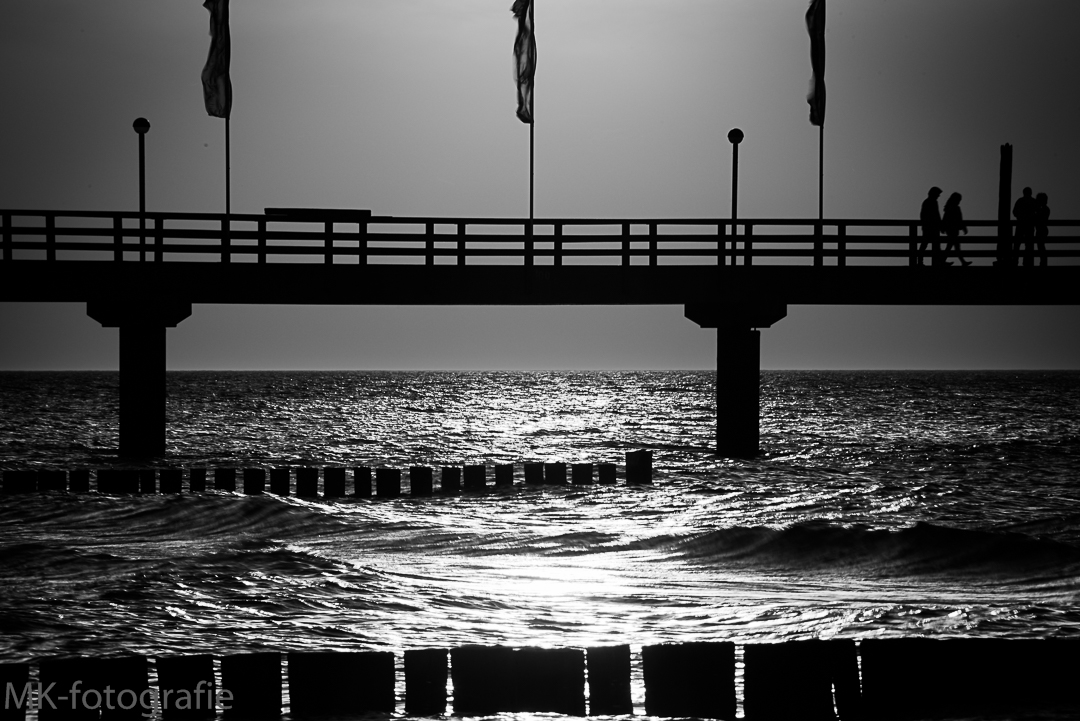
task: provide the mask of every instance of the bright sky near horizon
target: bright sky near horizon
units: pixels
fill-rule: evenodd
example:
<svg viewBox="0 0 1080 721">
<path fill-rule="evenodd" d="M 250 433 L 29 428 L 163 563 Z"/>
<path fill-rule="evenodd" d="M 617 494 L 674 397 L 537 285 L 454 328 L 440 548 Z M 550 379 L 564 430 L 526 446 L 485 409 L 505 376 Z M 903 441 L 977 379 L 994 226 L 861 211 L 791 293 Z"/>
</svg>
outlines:
<svg viewBox="0 0 1080 721">
<path fill-rule="evenodd" d="M 363 207 L 384 215 L 525 216 L 528 209 L 528 127 L 516 119 L 511 55 L 515 24 L 506 0 L 232 0 L 232 207 L 235 212 L 260 212 L 266 206 Z M 805 26 L 806 0 L 537 0 L 536 211 L 538 217 L 726 217 L 730 209 L 730 127 L 740 127 L 740 217 L 814 217 L 817 209 L 817 129 L 808 122 L 809 41 Z M 1014 193 L 1026 185 L 1048 194 L 1054 218 L 1080 218 L 1080 42 L 1080 3 L 1071 0 L 828 0 L 825 216 L 914 219 L 930 185 L 963 193 L 967 219 L 995 218 L 1000 144 L 1014 144 Z M 221 212 L 224 207 L 224 121 L 205 115 L 200 76 L 209 45 L 209 15 L 199 0 L 6 0 L 0 8 L 0 148 L 0 208 L 134 210 L 138 198 L 135 117 L 147 117 L 147 203 L 150 210 Z M 682 318 L 682 308 L 361 308 L 196 306 L 193 316 L 169 333 L 169 368 L 712 368 L 716 335 Z M 762 333 L 763 368 L 1080 368 L 1080 308 L 881 308 L 791 307 L 788 318 Z M 100 328 L 77 304 L 0 304 L 0 369 L 117 368 L 117 330 Z"/>
</svg>

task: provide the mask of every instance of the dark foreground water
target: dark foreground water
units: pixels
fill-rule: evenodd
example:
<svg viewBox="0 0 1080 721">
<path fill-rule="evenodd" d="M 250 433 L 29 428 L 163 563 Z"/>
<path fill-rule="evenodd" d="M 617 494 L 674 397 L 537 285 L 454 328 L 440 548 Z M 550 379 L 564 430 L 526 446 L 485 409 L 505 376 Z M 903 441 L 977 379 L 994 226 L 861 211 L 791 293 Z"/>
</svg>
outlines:
<svg viewBox="0 0 1080 721">
<path fill-rule="evenodd" d="M 762 458 L 731 462 L 712 457 L 715 405 L 713 373 L 363 373 L 170 373 L 170 450 L 160 467 L 396 466 L 537 461 L 617 461 L 630 449 L 654 450 L 654 487 L 523 488 L 477 496 L 331 502 L 221 494 L 120 497 L 48 494 L 0 498 L 0 662 L 70 654 L 230 652 L 257 649 L 392 650 L 470 644 L 574 646 L 713 640 L 751 641 L 894 636 L 1080 637 L 1080 373 L 776 372 L 762 374 Z M 0 469 L 116 466 L 117 375 L 113 373 L 1 373 L 0 378 Z"/>
</svg>

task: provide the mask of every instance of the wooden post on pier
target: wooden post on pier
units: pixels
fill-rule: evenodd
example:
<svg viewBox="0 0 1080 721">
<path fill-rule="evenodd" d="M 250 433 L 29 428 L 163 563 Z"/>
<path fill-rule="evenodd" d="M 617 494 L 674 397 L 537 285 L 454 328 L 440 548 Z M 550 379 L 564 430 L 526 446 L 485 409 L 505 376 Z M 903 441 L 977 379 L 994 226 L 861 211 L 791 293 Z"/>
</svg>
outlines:
<svg viewBox="0 0 1080 721">
<path fill-rule="evenodd" d="M 247 495 L 260 495 L 265 492 L 266 478 L 266 473 L 265 469 L 259 468 L 247 468 L 243 470 L 243 492 Z"/>
<path fill-rule="evenodd" d="M 412 649 L 404 651 L 405 693 L 405 712 L 407 716 L 440 716 L 445 715 L 447 703 L 447 681 L 449 673 L 448 659 L 450 654 L 447 649 Z"/>
<path fill-rule="evenodd" d="M 463 482 L 465 491 L 485 491 L 487 486 L 486 477 L 486 466 L 482 465 L 466 465 L 464 468 L 464 480 Z"/>
<path fill-rule="evenodd" d="M 376 486 L 376 496 L 379 498 L 398 498 L 401 494 L 401 473 L 400 469 L 394 468 L 377 468 L 375 480 Z"/>
<path fill-rule="evenodd" d="M 410 490 L 410 495 L 415 497 L 424 496 L 431 496 L 433 492 L 433 470 L 429 467 L 422 467 L 414 466 L 409 468 Z"/>
<path fill-rule="evenodd" d="M 282 687 L 281 654 L 276 651 L 223 656 L 221 660 L 222 702 L 226 701 L 224 695 L 227 690 L 232 697 L 224 712 L 225 719 L 280 718 L 282 703 Z"/>
<path fill-rule="evenodd" d="M 539 485 L 544 483 L 544 464 L 540 463 L 524 463 L 524 473 L 525 485 Z"/>
<path fill-rule="evenodd" d="M 284 496 L 289 496 L 291 491 L 290 484 L 290 478 L 291 474 L 289 468 L 275 468 L 270 470 L 270 492 L 277 495 Z"/>
<path fill-rule="evenodd" d="M 571 465 L 571 481 L 573 485 L 590 485 L 594 483 L 593 474 L 593 463 L 575 463 Z"/>
<path fill-rule="evenodd" d="M 440 492 L 443 494 L 455 494 L 461 492 L 461 469 L 457 467 L 443 467 L 441 471 Z"/>
<path fill-rule="evenodd" d="M 323 471 L 323 495 L 327 498 L 340 498 L 345 496 L 346 476 L 346 469 L 343 467 L 326 467 Z"/>
<path fill-rule="evenodd" d="M 181 469 L 162 469 L 160 472 L 160 492 L 163 494 L 177 494 L 182 493 L 182 473 Z"/>
<path fill-rule="evenodd" d="M 207 474 L 205 468 L 194 468 L 189 470 L 189 491 L 193 493 L 203 493 L 206 489 L 206 480 Z"/>
<path fill-rule="evenodd" d="M 548 485 L 566 485 L 567 481 L 567 470 L 566 463 L 562 462 L 543 463 L 544 473 L 544 483 Z"/>
<path fill-rule="evenodd" d="M 372 494 L 372 473 L 370 467 L 354 467 L 353 472 L 354 497 L 361 498 L 370 498 Z"/>
<path fill-rule="evenodd" d="M 495 487 L 508 487 L 513 485 L 514 469 L 514 464 L 495 464 Z"/>
<path fill-rule="evenodd" d="M 296 469 L 296 496 L 300 498 L 314 498 L 318 497 L 318 468 L 302 467 Z"/>
</svg>

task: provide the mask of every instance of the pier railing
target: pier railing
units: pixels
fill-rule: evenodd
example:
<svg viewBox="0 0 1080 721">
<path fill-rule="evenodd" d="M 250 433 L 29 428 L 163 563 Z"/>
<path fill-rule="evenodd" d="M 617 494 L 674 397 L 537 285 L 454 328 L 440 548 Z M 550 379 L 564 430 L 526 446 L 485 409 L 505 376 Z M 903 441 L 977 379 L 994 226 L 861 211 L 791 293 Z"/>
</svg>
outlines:
<svg viewBox="0 0 1080 721">
<path fill-rule="evenodd" d="M 268 208 L 266 214 L 235 214 L 21 210 L 0 210 L 0 260 L 75 260 L 129 262 L 214 262 L 455 265 L 476 264 L 533 265 L 862 265 L 913 265 L 930 254 L 923 250 L 919 222 L 906 219 L 636 219 L 412 217 L 374 216 L 370 211 Z M 1080 220 L 1050 220 L 1050 236 L 1042 238 L 1048 263 L 1056 265 L 1080 265 Z M 960 238 L 964 256 L 985 265 L 999 256 L 999 221 L 966 221 L 971 233 Z M 1007 246 L 1019 254 L 1016 237 Z M 948 239 L 939 237 L 942 250 Z"/>
</svg>

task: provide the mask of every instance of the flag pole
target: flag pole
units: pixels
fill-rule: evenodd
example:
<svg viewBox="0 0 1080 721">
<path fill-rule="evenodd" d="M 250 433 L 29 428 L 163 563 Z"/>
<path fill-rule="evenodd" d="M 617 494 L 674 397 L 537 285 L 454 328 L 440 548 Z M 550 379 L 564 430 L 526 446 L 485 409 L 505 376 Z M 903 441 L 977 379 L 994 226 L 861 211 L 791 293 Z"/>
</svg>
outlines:
<svg viewBox="0 0 1080 721">
<path fill-rule="evenodd" d="M 823 221 L 823 180 L 824 176 L 823 169 L 823 154 L 824 132 L 824 125 L 823 121 L 819 127 L 819 196 L 818 201 L 819 221 Z"/>
<path fill-rule="evenodd" d="M 229 115 L 225 116 L 225 158 L 226 162 L 225 173 L 225 210 L 227 217 L 231 212 L 231 177 L 230 119 Z"/>
<path fill-rule="evenodd" d="M 534 217 L 534 171 L 535 167 L 534 162 L 535 155 L 534 151 L 535 109 L 535 69 L 534 67 L 530 91 L 530 198 L 529 202 L 530 224 L 530 234 L 533 223 Z M 536 0 L 532 0 L 529 5 L 530 23 L 533 34 L 533 41 L 535 44 L 535 19 L 534 10 Z"/>
</svg>

